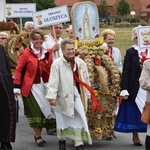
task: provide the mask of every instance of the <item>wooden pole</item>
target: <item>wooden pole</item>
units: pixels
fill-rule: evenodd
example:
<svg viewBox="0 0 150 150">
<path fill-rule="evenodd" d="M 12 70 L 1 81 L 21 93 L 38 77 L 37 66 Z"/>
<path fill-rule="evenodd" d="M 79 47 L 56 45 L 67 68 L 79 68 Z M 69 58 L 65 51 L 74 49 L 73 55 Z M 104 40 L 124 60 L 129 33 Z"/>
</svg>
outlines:
<svg viewBox="0 0 150 150">
<path fill-rule="evenodd" d="M 20 16 L 20 31 L 22 31 L 22 18 Z"/>
<path fill-rule="evenodd" d="M 58 40 L 57 40 L 55 31 L 54 26 L 53 24 L 52 26 L 52 30 L 54 37 L 54 39 L 57 45 Z M 59 52 L 60 51 L 57 51 L 58 57 L 60 57 Z"/>
</svg>

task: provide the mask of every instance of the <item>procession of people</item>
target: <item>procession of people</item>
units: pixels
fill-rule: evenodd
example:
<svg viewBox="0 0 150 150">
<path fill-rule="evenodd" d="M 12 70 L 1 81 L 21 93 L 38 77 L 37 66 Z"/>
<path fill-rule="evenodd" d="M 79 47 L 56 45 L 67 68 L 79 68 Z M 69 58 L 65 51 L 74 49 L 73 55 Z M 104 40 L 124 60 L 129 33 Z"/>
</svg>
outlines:
<svg viewBox="0 0 150 150">
<path fill-rule="evenodd" d="M 89 13 L 91 8 L 92 2 L 88 3 L 80 3 L 83 8 L 83 14 L 74 13 L 78 10 L 79 3 L 72 10 L 74 18 L 72 18 L 72 24 L 69 24 L 67 28 L 63 27 L 63 22 L 55 23 L 49 27 L 50 33 L 45 34 L 44 30 L 36 28 L 36 23 L 32 21 L 27 21 L 24 26 L 24 31 L 20 35 L 10 36 L 4 32 L 0 32 L 0 47 L 1 51 L 0 78 L 1 97 L 0 112 L 0 136 L 1 150 L 12 150 L 11 142 L 15 142 L 17 115 L 17 105 L 16 101 L 20 95 L 24 108 L 24 114 L 27 118 L 29 126 L 33 129 L 33 137 L 37 147 L 44 147 L 46 142 L 42 136 L 42 129 L 46 127 L 46 133 L 50 135 L 57 132 L 59 150 L 66 150 L 67 145 L 66 140 L 71 139 L 76 150 L 81 150 L 85 149 L 84 144 L 86 142 L 92 146 L 92 139 L 96 138 L 98 141 L 102 139 L 112 140 L 115 136 L 114 131 L 126 133 L 132 132 L 133 136 L 132 138 L 134 146 L 143 146 L 138 133 L 147 131 L 146 140 L 146 150 L 150 150 L 149 140 L 149 123 L 147 130 L 147 125 L 140 120 L 146 97 L 149 85 L 144 79 L 148 80 L 148 74 L 146 69 L 149 61 L 143 62 L 149 58 L 149 53 L 150 49 L 148 46 L 147 51 L 141 51 L 137 41 L 140 40 L 139 34 L 137 34 L 139 27 L 133 28 L 131 35 L 132 41 L 136 44 L 127 50 L 123 62 L 120 50 L 114 46 L 116 34 L 112 29 L 105 29 L 100 33 L 97 19 L 90 17 Z M 63 29 L 68 33 L 68 37 L 62 39 Z M 144 71 L 142 71 L 144 63 Z M 77 19 L 81 21 L 76 22 Z M 94 10 L 96 9 L 94 5 Z"/>
</svg>

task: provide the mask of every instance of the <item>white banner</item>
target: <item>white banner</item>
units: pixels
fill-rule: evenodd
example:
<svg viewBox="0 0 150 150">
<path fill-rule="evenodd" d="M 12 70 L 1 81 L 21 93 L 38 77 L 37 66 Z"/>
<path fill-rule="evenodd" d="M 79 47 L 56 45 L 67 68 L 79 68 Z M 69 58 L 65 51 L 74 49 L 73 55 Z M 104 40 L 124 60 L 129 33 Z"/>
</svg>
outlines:
<svg viewBox="0 0 150 150">
<path fill-rule="evenodd" d="M 140 26 L 139 28 L 138 26 L 137 33 L 138 41 L 138 45 L 140 49 L 144 48 L 144 49 L 148 48 L 146 49 L 150 49 L 150 26 Z"/>
<path fill-rule="evenodd" d="M 35 28 L 39 28 L 48 26 L 61 23 L 70 21 L 70 18 L 68 9 L 66 5 L 58 7 L 57 7 L 45 10 L 39 11 L 35 13 L 33 13 L 33 19 L 35 27 Z"/>
<path fill-rule="evenodd" d="M 28 17 L 32 17 L 32 13 L 35 13 L 36 11 L 36 4 L 34 3 L 18 3 L 20 4 L 13 3 L 15 4 L 9 3 L 11 4 L 5 4 L 4 7 L 4 13 L 6 18 L 18 18 L 22 17 L 20 18 Z"/>
</svg>

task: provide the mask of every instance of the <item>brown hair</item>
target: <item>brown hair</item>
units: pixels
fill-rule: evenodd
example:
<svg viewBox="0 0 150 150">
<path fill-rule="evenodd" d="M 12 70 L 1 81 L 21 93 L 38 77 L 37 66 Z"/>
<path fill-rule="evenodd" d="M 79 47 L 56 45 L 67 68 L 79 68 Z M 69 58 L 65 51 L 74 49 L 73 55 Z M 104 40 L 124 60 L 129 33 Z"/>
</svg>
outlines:
<svg viewBox="0 0 150 150">
<path fill-rule="evenodd" d="M 40 29 L 33 29 L 30 34 L 30 38 L 31 40 L 35 40 L 34 37 L 35 39 L 34 35 L 37 34 L 41 35 L 41 36 L 44 41 L 44 34 L 42 30 Z"/>
</svg>

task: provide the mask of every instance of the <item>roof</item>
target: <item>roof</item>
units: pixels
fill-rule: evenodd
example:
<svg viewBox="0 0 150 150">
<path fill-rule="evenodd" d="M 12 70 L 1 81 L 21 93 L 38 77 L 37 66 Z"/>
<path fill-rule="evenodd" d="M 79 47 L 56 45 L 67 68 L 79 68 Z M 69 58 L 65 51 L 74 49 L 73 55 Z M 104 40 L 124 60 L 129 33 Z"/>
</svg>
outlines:
<svg viewBox="0 0 150 150">
<path fill-rule="evenodd" d="M 72 6 L 76 3 L 80 1 L 78 0 L 55 0 L 56 7 L 57 6 L 62 6 L 63 5 Z"/>
<path fill-rule="evenodd" d="M 106 0 L 107 5 L 109 6 L 113 6 L 116 2 L 118 0 Z"/>
<path fill-rule="evenodd" d="M 66 5 L 67 3 L 67 6 L 72 6 L 76 3 L 80 2 L 80 0 L 55 0 L 56 7 L 57 6 Z M 110 6 L 114 5 L 117 0 L 106 0 L 106 2 L 109 6 L 112 5 Z M 100 4 L 100 0 L 95 0 L 93 1 L 98 7 Z"/>
<path fill-rule="evenodd" d="M 142 11 L 150 11 L 150 0 L 138 0 L 141 2 L 142 6 Z"/>
<path fill-rule="evenodd" d="M 63 5 L 72 6 L 76 3 L 80 2 L 80 0 L 55 0 L 56 7 L 57 6 L 62 6 Z M 98 5 L 100 4 L 100 0 L 94 0 L 94 2 L 97 6 Z"/>
</svg>

